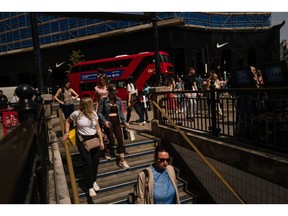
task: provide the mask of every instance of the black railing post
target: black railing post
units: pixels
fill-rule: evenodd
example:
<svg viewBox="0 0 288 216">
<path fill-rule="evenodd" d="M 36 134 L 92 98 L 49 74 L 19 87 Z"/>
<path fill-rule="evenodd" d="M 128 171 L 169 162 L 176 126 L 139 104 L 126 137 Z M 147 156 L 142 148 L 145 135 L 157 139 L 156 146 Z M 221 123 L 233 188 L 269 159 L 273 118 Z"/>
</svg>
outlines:
<svg viewBox="0 0 288 216">
<path fill-rule="evenodd" d="M 36 88 L 35 92 L 35 96 L 34 100 L 37 104 L 41 104 L 42 106 L 43 102 L 43 98 L 41 97 L 41 93 L 38 88 L 37 90 Z"/>
<path fill-rule="evenodd" d="M 30 85 L 21 85 L 16 88 L 16 94 L 19 98 L 19 101 L 15 108 L 18 113 L 19 118 L 20 126 L 23 126 L 31 124 L 36 124 L 37 126 L 36 131 L 30 136 L 34 136 L 31 147 L 31 153 L 27 163 L 33 164 L 31 172 L 32 172 L 33 179 L 30 179 L 28 183 L 30 190 L 29 195 L 26 195 L 26 200 L 23 201 L 23 203 L 48 203 L 48 194 L 47 189 L 48 183 L 47 179 L 49 159 L 48 154 L 48 142 L 46 122 L 42 104 L 43 104 L 43 100 L 41 96 L 41 92 L 38 90 L 35 91 Z M 32 99 L 35 93 L 35 100 Z"/>
<path fill-rule="evenodd" d="M 214 80 L 211 80 L 211 88 L 209 93 L 210 95 L 211 101 L 210 99 L 211 107 L 211 127 L 209 128 L 211 132 L 214 136 L 218 136 L 219 134 L 219 130 L 216 125 L 216 97 L 215 93 L 216 95 Z"/>
<path fill-rule="evenodd" d="M 43 98 L 41 96 L 41 91 L 37 88 L 35 91 L 35 96 L 34 101 L 41 106 L 40 116 L 39 114 L 38 117 L 38 128 L 37 126 L 38 134 L 37 138 L 38 148 L 38 154 L 40 155 L 39 160 L 37 172 L 39 189 L 39 193 L 40 203 L 48 203 L 48 182 L 47 178 L 48 172 L 48 167 L 50 164 L 48 149 L 48 136 L 49 138 L 48 132 L 47 121 L 44 110 L 44 105 L 43 107 L 44 102 Z"/>
<path fill-rule="evenodd" d="M 154 47 L 155 57 L 155 69 L 157 80 L 157 86 L 162 86 L 163 84 L 163 80 L 161 79 L 160 66 L 159 46 L 158 30 L 157 23 L 157 18 L 156 13 L 154 13 L 152 18 L 153 32 Z"/>
<path fill-rule="evenodd" d="M 40 90 L 40 91 L 44 92 L 45 90 L 44 84 L 44 80 L 42 66 L 41 54 L 40 47 L 38 31 L 36 18 L 36 14 L 33 12 L 31 12 L 30 15 L 31 28 L 32 32 L 33 46 L 34 54 L 34 58 L 37 74 L 37 85 Z"/>
</svg>

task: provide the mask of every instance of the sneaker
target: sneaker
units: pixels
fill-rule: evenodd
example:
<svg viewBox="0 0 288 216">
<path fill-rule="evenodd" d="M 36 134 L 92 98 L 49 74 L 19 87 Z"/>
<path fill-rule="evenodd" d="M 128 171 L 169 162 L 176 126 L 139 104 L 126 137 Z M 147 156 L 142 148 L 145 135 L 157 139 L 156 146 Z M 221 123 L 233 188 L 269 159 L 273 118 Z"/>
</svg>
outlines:
<svg viewBox="0 0 288 216">
<path fill-rule="evenodd" d="M 130 167 L 127 163 L 126 161 L 121 162 L 123 161 L 119 161 L 119 166 L 124 169 L 129 169 Z"/>
<path fill-rule="evenodd" d="M 147 123 L 150 123 L 150 121 L 148 120 L 144 121 Z"/>
<path fill-rule="evenodd" d="M 93 183 L 93 188 L 96 192 L 100 190 L 100 188 L 96 181 Z"/>
<path fill-rule="evenodd" d="M 96 197 L 97 194 L 96 193 L 94 189 L 92 188 L 90 188 L 89 191 L 89 196 L 92 197 Z"/>
<path fill-rule="evenodd" d="M 107 160 L 111 160 L 110 152 L 108 151 L 105 152 L 105 157 Z"/>
<path fill-rule="evenodd" d="M 139 124 L 141 126 L 142 126 L 146 124 L 146 121 L 144 121 Z"/>
</svg>

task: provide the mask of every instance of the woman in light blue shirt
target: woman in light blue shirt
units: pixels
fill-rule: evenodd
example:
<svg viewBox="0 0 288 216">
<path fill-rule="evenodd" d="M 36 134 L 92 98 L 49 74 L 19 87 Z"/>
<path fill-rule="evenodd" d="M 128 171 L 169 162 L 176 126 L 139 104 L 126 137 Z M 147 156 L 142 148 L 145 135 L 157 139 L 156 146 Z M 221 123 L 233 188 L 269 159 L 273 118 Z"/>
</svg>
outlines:
<svg viewBox="0 0 288 216">
<path fill-rule="evenodd" d="M 146 177 L 143 171 L 139 173 L 137 181 L 136 190 L 138 197 L 136 201 L 137 204 L 180 204 L 179 195 L 177 187 L 177 183 L 176 176 L 173 166 L 169 165 L 170 158 L 169 153 L 166 149 L 158 145 L 155 150 L 155 162 L 151 166 L 147 168 L 148 174 L 148 182 L 146 182 Z"/>
</svg>

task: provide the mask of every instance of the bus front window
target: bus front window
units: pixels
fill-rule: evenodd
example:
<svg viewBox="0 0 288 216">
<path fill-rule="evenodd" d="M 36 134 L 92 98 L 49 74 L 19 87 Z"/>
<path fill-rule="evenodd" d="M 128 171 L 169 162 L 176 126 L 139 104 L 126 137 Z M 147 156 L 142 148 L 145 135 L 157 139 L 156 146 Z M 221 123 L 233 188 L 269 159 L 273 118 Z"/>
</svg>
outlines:
<svg viewBox="0 0 288 216">
<path fill-rule="evenodd" d="M 164 55 L 160 55 L 160 62 L 164 62 L 171 63 L 172 65 L 173 61 L 172 63 L 172 58 L 170 56 Z"/>
</svg>

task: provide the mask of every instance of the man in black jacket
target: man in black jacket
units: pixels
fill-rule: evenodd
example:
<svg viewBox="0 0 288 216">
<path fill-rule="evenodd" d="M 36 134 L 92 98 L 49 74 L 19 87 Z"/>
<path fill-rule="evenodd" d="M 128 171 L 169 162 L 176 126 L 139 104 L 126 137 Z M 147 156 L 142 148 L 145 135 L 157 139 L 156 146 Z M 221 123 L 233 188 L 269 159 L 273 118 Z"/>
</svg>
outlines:
<svg viewBox="0 0 288 216">
<path fill-rule="evenodd" d="M 189 67 L 187 71 L 187 75 L 183 78 L 184 86 L 185 91 L 197 91 L 197 84 L 195 79 L 196 77 L 196 72 L 194 68 L 193 67 Z M 187 119 L 194 121 L 194 115 L 196 111 L 197 104 L 196 101 L 197 93 L 195 92 L 189 92 L 191 93 L 186 93 L 184 94 L 187 102 Z"/>
<path fill-rule="evenodd" d="M 0 110 L 3 109 L 7 109 L 8 107 L 8 97 L 7 99 L 6 95 L 4 95 L 2 90 L 0 90 Z"/>
</svg>

